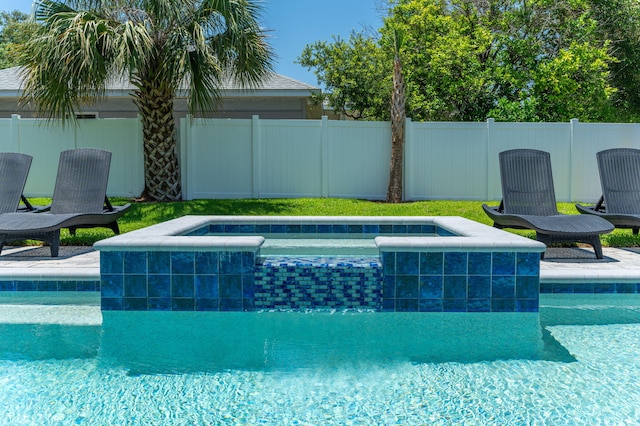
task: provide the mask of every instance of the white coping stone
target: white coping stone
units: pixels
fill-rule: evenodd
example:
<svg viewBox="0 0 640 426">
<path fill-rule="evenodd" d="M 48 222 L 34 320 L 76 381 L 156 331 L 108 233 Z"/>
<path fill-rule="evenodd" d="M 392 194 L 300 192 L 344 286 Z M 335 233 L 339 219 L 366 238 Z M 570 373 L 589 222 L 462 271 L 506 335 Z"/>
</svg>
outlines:
<svg viewBox="0 0 640 426">
<path fill-rule="evenodd" d="M 100 251 L 239 251 L 256 250 L 265 242 L 262 236 L 183 236 L 188 233 L 210 224 L 220 223 L 239 224 L 300 224 L 304 223 L 323 224 L 432 224 L 445 229 L 457 235 L 442 237 L 375 237 L 375 243 L 381 251 L 458 251 L 498 251 L 521 252 L 544 252 L 546 247 L 543 243 L 536 241 L 460 217 L 412 216 L 238 216 L 186 216 L 138 230 L 112 237 L 95 243 L 94 248 Z"/>
<path fill-rule="evenodd" d="M 562 283 L 566 284 L 577 283 L 631 283 L 635 284 L 640 282 L 640 271 L 633 269 L 628 269 L 622 267 L 618 269 L 610 268 L 598 270 L 581 268 L 577 266 L 573 269 L 556 269 L 546 268 L 540 272 L 540 283 Z"/>
<path fill-rule="evenodd" d="M 43 267 L 33 268 L 12 268 L 0 269 L 0 279 L 6 281 L 96 281 L 100 280 L 100 271 L 99 266 L 89 268 L 47 268 Z"/>
<path fill-rule="evenodd" d="M 596 283 L 640 283 L 640 254 L 631 249 L 603 247 L 604 259 L 596 259 L 591 249 L 581 248 L 552 248 L 551 251 L 565 252 L 559 259 L 546 255 L 545 261 L 541 262 L 540 273 L 540 283 L 562 283 L 566 284 L 591 282 Z"/>
<path fill-rule="evenodd" d="M 88 247 L 61 246 L 60 257 L 50 257 L 49 247 L 40 246 L 11 247 L 3 248 L 3 254 L 0 258 L 0 280 L 5 281 L 100 281 L 99 252 Z"/>
</svg>

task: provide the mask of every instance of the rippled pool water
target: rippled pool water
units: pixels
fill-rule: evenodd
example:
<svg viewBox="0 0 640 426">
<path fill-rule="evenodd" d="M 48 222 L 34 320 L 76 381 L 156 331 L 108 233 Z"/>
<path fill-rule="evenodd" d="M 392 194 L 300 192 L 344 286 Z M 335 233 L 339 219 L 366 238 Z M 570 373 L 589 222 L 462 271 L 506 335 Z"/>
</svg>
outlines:
<svg viewBox="0 0 640 426">
<path fill-rule="evenodd" d="M 423 341 L 412 345 L 411 339 L 396 339 L 391 347 L 383 347 L 384 337 L 393 339 L 392 329 L 384 329 L 374 315 L 354 328 L 365 336 L 383 335 L 379 340 L 361 339 L 345 326 L 347 314 L 325 313 L 316 321 L 317 333 L 307 330 L 309 315 L 298 321 L 283 317 L 257 317 L 252 330 L 233 330 L 234 316 L 220 335 L 239 337 L 224 350 L 239 352 L 208 367 L 188 358 L 196 348 L 191 340 L 195 336 L 214 337 L 194 331 L 186 337 L 179 323 L 162 331 L 174 330 L 179 338 L 166 338 L 163 345 L 153 346 L 156 337 L 150 321 L 144 339 L 136 346 L 126 339 L 140 338 L 140 334 L 118 334 L 112 329 L 121 319 L 96 319 L 95 310 L 66 308 L 59 314 L 54 306 L 37 308 L 48 321 L 28 324 L 28 318 L 33 318 L 33 306 L 0 305 L 0 425 L 207 424 L 509 424 L 636 424 L 640 422 L 640 301 L 634 296 L 602 297 L 545 296 L 539 318 L 537 331 L 529 318 L 506 319 L 508 328 L 520 328 L 528 338 L 516 343 L 490 336 L 473 337 L 480 330 L 496 332 L 498 324 L 459 323 L 442 316 L 442 323 L 415 321 L 405 329 Z M 483 361 L 468 359 L 464 362 L 432 361 L 449 351 L 452 359 L 468 353 L 482 353 Z M 353 345 L 353 349 L 319 351 L 316 345 L 336 340 L 343 345 Z M 219 343 L 202 342 L 202 358 L 215 358 Z M 311 334 L 300 347 L 291 347 L 292 339 L 285 336 L 304 332 Z M 235 368 L 225 369 L 225 363 L 246 356 Z M 240 354 L 243 350 L 254 350 L 262 359 Z M 255 350 L 255 342 L 263 342 L 263 350 Z M 184 363 L 176 363 L 172 356 L 184 357 Z M 494 352 L 504 346 L 506 352 Z"/>
</svg>

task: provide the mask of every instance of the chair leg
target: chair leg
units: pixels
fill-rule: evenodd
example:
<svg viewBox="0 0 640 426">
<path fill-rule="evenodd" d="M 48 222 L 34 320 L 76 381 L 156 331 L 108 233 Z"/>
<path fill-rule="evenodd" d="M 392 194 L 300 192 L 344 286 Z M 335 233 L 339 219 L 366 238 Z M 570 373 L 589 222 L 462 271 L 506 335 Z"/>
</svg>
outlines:
<svg viewBox="0 0 640 426">
<path fill-rule="evenodd" d="M 536 233 L 536 240 L 541 242 L 548 246 L 551 244 L 559 242 L 579 242 L 591 245 L 593 248 L 597 259 L 603 259 L 603 253 L 600 239 L 598 235 L 585 236 L 583 235 L 572 238 L 573 237 L 561 237 L 556 235 L 552 235 Z M 545 258 L 544 257 L 544 251 L 541 255 L 541 259 Z"/>
<path fill-rule="evenodd" d="M 117 221 L 114 221 L 107 226 L 117 235 L 121 234 L 120 233 L 119 227 Z"/>
<path fill-rule="evenodd" d="M 60 238 L 60 230 L 57 230 L 52 233 L 51 238 L 49 242 L 50 243 L 51 257 L 58 257 L 59 252 Z"/>
<path fill-rule="evenodd" d="M 600 239 L 598 235 L 596 235 L 591 237 L 590 239 L 590 243 L 592 246 L 596 255 L 597 259 L 603 259 L 603 253 Z"/>
</svg>

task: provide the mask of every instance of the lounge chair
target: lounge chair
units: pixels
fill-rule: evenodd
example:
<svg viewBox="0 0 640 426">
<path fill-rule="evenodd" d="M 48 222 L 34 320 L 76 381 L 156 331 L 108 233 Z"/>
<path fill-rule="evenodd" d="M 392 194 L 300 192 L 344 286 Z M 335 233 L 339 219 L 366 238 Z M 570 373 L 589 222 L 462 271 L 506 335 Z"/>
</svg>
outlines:
<svg viewBox="0 0 640 426">
<path fill-rule="evenodd" d="M 597 203 L 592 206 L 576 204 L 576 208 L 580 213 L 596 215 L 609 221 L 617 228 L 632 229 L 633 234 L 637 234 L 640 227 L 640 149 L 617 148 L 601 151 L 596 154 L 602 191 L 602 195 Z"/>
<path fill-rule="evenodd" d="M 131 205 L 113 206 L 108 202 L 106 194 L 111 156 L 109 151 L 91 148 L 82 148 L 65 151 L 61 153 L 52 201 L 48 211 L 40 213 L 8 213 L 0 214 L 0 251 L 7 242 L 32 239 L 50 243 L 51 257 L 57 257 L 59 248 L 60 232 L 61 228 L 68 228 L 73 234 L 77 228 L 104 227 L 111 229 L 117 234 L 119 230 L 117 221 Z"/>
<path fill-rule="evenodd" d="M 23 192 L 32 161 L 32 156 L 25 154 L 8 152 L 0 153 L 0 213 L 6 213 L 15 212 L 19 210 L 30 211 L 34 209 L 28 201 L 23 195 Z M 21 200 L 24 206 L 20 207 Z"/>
<path fill-rule="evenodd" d="M 494 226 L 498 228 L 530 229 L 536 231 L 536 239 L 547 245 L 558 242 L 581 242 L 592 246 L 598 259 L 603 257 L 599 235 L 610 232 L 615 228 L 604 219 L 591 215 L 567 215 L 558 213 L 552 175 L 550 156 L 548 152 L 528 149 L 517 149 L 499 153 L 502 193 L 503 198 L 499 206 L 482 206 L 487 215 L 494 221 Z"/>
</svg>

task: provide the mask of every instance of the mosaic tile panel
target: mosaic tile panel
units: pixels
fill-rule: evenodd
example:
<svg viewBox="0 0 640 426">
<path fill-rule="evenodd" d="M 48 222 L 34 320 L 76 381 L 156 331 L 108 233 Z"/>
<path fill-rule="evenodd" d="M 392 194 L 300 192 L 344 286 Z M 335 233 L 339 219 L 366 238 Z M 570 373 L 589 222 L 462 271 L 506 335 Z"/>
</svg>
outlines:
<svg viewBox="0 0 640 426">
<path fill-rule="evenodd" d="M 281 309 L 285 310 L 312 309 L 363 309 L 378 310 L 380 305 L 382 272 L 382 266 L 378 258 L 295 258 L 270 256 L 264 259 L 256 266 L 255 279 L 255 309 Z"/>
</svg>

